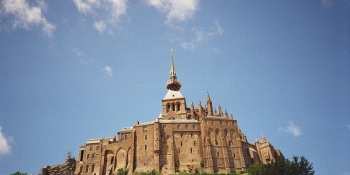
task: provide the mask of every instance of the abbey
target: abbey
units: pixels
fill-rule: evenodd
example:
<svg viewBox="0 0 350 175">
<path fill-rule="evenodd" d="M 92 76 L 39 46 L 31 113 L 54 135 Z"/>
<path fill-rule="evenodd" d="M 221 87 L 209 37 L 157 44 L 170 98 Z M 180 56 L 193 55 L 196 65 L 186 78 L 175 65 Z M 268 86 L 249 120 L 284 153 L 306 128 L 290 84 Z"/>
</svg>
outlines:
<svg viewBox="0 0 350 175">
<path fill-rule="evenodd" d="M 166 84 L 167 91 L 161 103 L 162 113 L 153 121 L 141 123 L 137 121 L 135 125 L 131 127 L 125 127 L 119 132 L 117 137 L 111 137 L 92 139 L 87 140 L 84 146 L 81 146 L 78 151 L 78 156 L 76 161 L 74 174 L 79 175 L 110 175 L 117 172 L 120 168 L 129 169 L 129 175 L 138 172 L 145 172 L 154 170 L 163 174 L 173 174 L 179 171 L 195 171 L 211 173 L 227 173 L 246 170 L 248 166 L 256 162 L 270 163 L 278 158 L 283 156 L 280 150 L 276 149 L 268 142 L 263 135 L 260 141 L 256 140 L 255 143 L 249 143 L 246 137 L 240 129 L 236 120 L 218 105 L 218 111 L 214 110 L 213 103 L 208 93 L 205 104 L 200 103 L 196 108 L 192 103 L 188 108 L 185 98 L 180 91 L 181 83 L 177 78 L 174 63 L 173 54 L 171 54 L 171 62 L 170 77 Z"/>
</svg>

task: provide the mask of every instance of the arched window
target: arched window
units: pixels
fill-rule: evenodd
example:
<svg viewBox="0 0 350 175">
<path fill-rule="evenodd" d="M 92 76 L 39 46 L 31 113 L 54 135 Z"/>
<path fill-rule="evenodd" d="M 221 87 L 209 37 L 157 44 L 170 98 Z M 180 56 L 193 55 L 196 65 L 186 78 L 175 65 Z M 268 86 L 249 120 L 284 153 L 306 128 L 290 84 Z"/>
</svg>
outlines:
<svg viewBox="0 0 350 175">
<path fill-rule="evenodd" d="M 175 104 L 172 104 L 172 110 L 175 111 Z"/>
<path fill-rule="evenodd" d="M 180 111 L 180 103 L 178 103 L 177 106 L 177 111 Z"/>
<path fill-rule="evenodd" d="M 113 164 L 114 158 L 115 157 L 112 157 L 110 163 L 111 164 Z"/>
<path fill-rule="evenodd" d="M 170 106 L 171 105 L 167 104 L 166 112 L 169 112 L 170 110 Z"/>
</svg>

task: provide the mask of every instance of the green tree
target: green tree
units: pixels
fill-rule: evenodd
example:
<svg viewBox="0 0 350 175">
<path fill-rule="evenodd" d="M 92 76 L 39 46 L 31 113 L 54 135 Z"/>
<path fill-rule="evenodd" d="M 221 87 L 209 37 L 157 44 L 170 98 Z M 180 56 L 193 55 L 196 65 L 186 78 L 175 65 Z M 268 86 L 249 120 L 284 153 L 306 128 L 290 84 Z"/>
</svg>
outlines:
<svg viewBox="0 0 350 175">
<path fill-rule="evenodd" d="M 27 173 L 23 173 L 19 171 L 16 172 L 10 175 L 27 175 Z"/>
<path fill-rule="evenodd" d="M 314 171 L 312 166 L 312 162 L 311 165 L 306 158 L 302 156 L 302 157 L 293 156 L 292 161 L 288 159 L 280 158 L 270 164 L 264 164 L 260 162 L 254 164 L 248 167 L 248 173 L 251 175 L 314 175 Z"/>
</svg>

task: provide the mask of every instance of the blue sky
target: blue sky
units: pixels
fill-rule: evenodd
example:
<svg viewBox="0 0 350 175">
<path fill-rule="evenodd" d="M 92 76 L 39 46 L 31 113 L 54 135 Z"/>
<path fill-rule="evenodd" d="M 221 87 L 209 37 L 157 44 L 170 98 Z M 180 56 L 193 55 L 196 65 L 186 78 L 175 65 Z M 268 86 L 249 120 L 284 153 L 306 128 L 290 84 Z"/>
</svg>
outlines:
<svg viewBox="0 0 350 175">
<path fill-rule="evenodd" d="M 68 150 L 77 156 L 77 150 L 87 139 L 113 136 L 125 126 L 133 126 L 137 120 L 141 122 L 151 121 L 161 113 L 161 101 L 166 93 L 165 84 L 169 77 L 170 65 L 170 48 L 174 48 L 175 66 L 178 78 L 182 83 L 181 93 L 186 97 L 188 107 L 192 100 L 196 107 L 200 101 L 204 102 L 209 91 L 214 106 L 220 105 L 233 115 L 250 142 L 261 138 L 261 133 L 289 159 L 294 155 L 304 156 L 312 163 L 317 174 L 331 174 L 350 175 L 350 0 L 272 1 L 204 1 L 144 0 L 136 1 L 114 0 L 71 0 L 59 1 L 37 0 L 1 0 L 0 10 L 0 175 L 6 175 L 18 171 L 37 174 L 43 166 L 64 163 Z"/>
</svg>

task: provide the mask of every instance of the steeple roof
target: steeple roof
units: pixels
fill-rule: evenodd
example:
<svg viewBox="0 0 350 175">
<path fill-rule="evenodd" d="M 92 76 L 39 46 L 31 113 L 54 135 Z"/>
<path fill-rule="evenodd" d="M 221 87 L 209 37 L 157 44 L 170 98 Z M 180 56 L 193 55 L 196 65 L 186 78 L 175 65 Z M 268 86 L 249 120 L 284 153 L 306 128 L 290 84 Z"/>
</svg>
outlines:
<svg viewBox="0 0 350 175">
<path fill-rule="evenodd" d="M 181 84 L 177 79 L 174 63 L 173 53 L 173 49 L 172 48 L 170 49 L 171 53 L 171 65 L 170 74 L 170 78 L 167 82 L 166 87 L 168 90 L 179 91 L 181 87 Z"/>
</svg>

